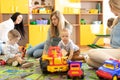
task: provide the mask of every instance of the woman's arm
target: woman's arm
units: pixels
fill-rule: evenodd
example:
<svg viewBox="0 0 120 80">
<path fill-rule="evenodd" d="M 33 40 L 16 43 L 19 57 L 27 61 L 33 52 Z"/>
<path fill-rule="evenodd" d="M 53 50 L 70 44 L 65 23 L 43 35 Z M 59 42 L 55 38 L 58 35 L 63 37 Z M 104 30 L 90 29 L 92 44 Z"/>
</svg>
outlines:
<svg viewBox="0 0 120 80">
<path fill-rule="evenodd" d="M 48 31 L 47 39 L 44 46 L 43 54 L 48 52 L 48 49 L 51 44 L 51 43 L 50 39 L 51 41 L 50 36 L 50 28 Z"/>
</svg>

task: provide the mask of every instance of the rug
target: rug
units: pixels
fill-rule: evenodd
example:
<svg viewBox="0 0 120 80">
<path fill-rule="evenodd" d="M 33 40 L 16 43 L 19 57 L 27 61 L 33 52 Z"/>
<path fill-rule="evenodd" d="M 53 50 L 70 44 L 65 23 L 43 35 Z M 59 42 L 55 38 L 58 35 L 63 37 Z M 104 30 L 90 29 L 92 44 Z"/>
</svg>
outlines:
<svg viewBox="0 0 120 80">
<path fill-rule="evenodd" d="M 34 64 L 34 66 L 29 68 L 25 69 L 19 67 L 15 67 L 4 65 L 5 66 L 0 66 L 0 80 L 68 80 L 66 74 L 68 73 L 56 73 L 58 74 L 54 73 L 46 74 L 42 74 L 39 64 L 39 60 L 33 59 L 35 58 L 28 58 L 26 59 L 30 62 L 33 62 Z M 99 80 L 95 73 L 95 70 L 90 68 L 86 63 L 84 63 L 82 64 L 82 68 L 84 71 L 84 75 L 85 75 L 84 79 L 80 79 L 83 80 Z M 70 78 L 69 80 L 71 80 Z"/>
</svg>

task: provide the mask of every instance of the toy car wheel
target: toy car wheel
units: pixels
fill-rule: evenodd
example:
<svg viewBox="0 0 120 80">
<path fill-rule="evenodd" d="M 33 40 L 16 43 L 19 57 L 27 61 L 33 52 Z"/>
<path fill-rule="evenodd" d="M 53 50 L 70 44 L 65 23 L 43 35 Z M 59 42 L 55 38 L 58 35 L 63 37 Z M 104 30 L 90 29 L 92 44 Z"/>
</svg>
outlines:
<svg viewBox="0 0 120 80">
<path fill-rule="evenodd" d="M 113 80 L 118 80 L 118 78 L 115 74 L 112 79 Z"/>
<path fill-rule="evenodd" d="M 42 73 L 46 74 L 47 72 L 48 74 L 47 67 L 49 65 L 49 61 L 42 61 L 41 63 L 41 67 Z"/>
<path fill-rule="evenodd" d="M 97 77 L 100 79 L 98 80 L 103 80 L 105 79 L 101 77 L 97 75 Z"/>
<path fill-rule="evenodd" d="M 42 56 L 39 61 L 40 65 L 40 69 L 42 65 Z"/>
<path fill-rule="evenodd" d="M 84 79 L 84 75 L 85 74 L 81 75 L 80 79 Z"/>
<path fill-rule="evenodd" d="M 71 79 L 72 78 L 68 75 L 67 74 L 67 79 Z"/>
<path fill-rule="evenodd" d="M 83 74 L 82 74 L 80 78 L 83 79 L 84 77 L 84 70 L 82 69 Z"/>
<path fill-rule="evenodd" d="M 98 76 L 98 77 L 100 80 L 104 80 L 104 78 Z"/>
</svg>

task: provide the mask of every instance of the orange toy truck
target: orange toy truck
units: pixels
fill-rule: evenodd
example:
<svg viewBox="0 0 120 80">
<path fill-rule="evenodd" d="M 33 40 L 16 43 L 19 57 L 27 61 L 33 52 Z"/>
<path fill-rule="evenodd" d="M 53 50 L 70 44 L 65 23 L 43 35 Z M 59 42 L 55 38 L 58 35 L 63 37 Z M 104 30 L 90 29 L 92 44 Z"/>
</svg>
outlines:
<svg viewBox="0 0 120 80">
<path fill-rule="evenodd" d="M 43 54 L 41 58 L 40 59 L 40 66 L 43 73 L 52 72 L 66 72 L 68 69 L 67 57 L 62 55 L 60 48 L 61 47 L 55 46 L 51 46 L 48 51 L 48 54 Z"/>
</svg>

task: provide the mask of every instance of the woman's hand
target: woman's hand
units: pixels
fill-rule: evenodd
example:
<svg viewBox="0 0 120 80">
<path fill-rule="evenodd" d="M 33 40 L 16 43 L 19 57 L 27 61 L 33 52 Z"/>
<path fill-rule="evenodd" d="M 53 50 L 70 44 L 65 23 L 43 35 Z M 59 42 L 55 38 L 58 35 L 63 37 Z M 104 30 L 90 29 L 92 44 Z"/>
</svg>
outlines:
<svg viewBox="0 0 120 80">
<path fill-rule="evenodd" d="M 48 54 L 47 53 L 44 49 L 43 54 L 44 55 Z"/>
</svg>

